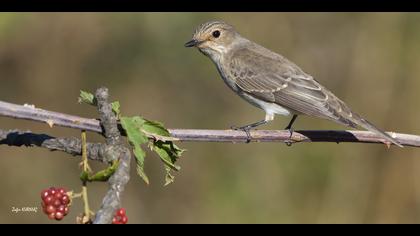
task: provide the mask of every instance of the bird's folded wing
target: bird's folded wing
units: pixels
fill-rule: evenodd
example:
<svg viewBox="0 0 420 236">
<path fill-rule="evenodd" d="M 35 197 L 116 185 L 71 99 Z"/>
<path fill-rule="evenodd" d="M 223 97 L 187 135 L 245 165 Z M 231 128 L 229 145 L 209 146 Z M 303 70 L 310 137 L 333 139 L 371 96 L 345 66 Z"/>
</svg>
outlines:
<svg viewBox="0 0 420 236">
<path fill-rule="evenodd" d="M 274 55 L 266 56 L 247 48 L 243 48 L 235 52 L 230 59 L 229 67 L 227 69 L 230 76 L 235 82 L 239 88 L 250 95 L 265 101 L 275 103 L 300 113 L 317 117 L 329 119 L 343 124 L 349 126 L 355 127 L 356 125 L 352 120 L 352 112 L 346 105 L 329 91 L 322 86 L 313 78 L 305 73 L 293 63 L 278 55 Z"/>
</svg>

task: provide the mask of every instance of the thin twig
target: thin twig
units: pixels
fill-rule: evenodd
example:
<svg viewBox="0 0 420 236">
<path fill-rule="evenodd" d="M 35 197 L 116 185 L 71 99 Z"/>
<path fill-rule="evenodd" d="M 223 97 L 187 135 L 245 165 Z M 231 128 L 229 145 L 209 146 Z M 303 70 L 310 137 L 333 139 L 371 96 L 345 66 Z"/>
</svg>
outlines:
<svg viewBox="0 0 420 236">
<path fill-rule="evenodd" d="M 385 143 L 382 138 L 368 131 L 358 131 L 348 130 L 344 131 L 340 130 L 336 131 L 330 130 L 323 131 L 319 130 L 295 131 L 290 139 L 290 132 L 286 130 L 251 130 L 252 141 L 257 142 L 286 142 L 291 140 L 293 142 L 332 142 L 336 143 L 343 142 L 372 143 Z M 25 106 L 8 103 L 0 101 L 0 116 L 5 116 L 20 119 L 24 119 L 41 122 L 48 124 L 90 131 L 100 133 L 104 133 L 98 120 L 44 110 L 30 106 Z M 247 136 L 244 132 L 232 130 L 214 130 L 168 129 L 174 141 L 191 141 L 196 142 L 200 141 L 207 142 L 247 142 Z M 396 133 L 389 133 L 404 146 L 420 147 L 420 136 L 408 134 Z M 120 126 L 121 135 L 125 135 Z"/>
</svg>

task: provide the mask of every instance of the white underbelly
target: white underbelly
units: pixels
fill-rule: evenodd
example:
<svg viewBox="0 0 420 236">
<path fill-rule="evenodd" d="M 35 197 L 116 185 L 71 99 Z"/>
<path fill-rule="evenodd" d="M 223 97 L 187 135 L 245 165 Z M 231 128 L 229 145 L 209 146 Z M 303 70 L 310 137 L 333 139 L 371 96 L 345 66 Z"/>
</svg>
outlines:
<svg viewBox="0 0 420 236">
<path fill-rule="evenodd" d="M 255 98 L 245 93 L 241 93 L 240 96 L 252 104 L 262 109 L 268 114 L 272 115 L 275 114 L 287 116 L 291 114 L 291 111 L 277 104 L 273 103 L 266 102 Z"/>
</svg>

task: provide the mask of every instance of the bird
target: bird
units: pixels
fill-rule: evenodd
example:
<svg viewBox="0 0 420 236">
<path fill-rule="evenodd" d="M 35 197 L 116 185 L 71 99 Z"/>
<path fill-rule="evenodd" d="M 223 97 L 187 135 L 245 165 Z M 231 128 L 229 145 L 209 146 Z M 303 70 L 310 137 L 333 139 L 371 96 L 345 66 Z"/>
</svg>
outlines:
<svg viewBox="0 0 420 236">
<path fill-rule="evenodd" d="M 361 127 L 378 135 L 387 142 L 402 147 L 401 143 L 353 111 L 341 100 L 329 90 L 318 82 L 314 77 L 306 73 L 294 63 L 285 57 L 270 50 L 240 35 L 232 25 L 220 20 L 212 20 L 199 25 L 195 30 L 191 40 L 184 44 L 185 47 L 195 47 L 203 54 L 211 59 L 225 83 L 232 91 L 251 104 L 265 111 L 265 118 L 257 122 L 239 127 L 230 127 L 236 130 L 244 130 L 247 135 L 247 142 L 251 142 L 250 130 L 274 120 L 275 115 L 293 116 L 285 129 L 290 131 L 290 137 L 292 137 L 294 123 L 299 115 L 304 115 L 329 120 L 351 128 Z"/>
</svg>

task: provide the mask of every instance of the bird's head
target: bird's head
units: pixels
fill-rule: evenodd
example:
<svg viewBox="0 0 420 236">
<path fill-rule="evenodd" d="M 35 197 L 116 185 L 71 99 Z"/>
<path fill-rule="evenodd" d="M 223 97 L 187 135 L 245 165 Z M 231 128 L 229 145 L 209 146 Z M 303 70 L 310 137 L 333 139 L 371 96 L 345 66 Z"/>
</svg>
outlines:
<svg viewBox="0 0 420 236">
<path fill-rule="evenodd" d="M 232 26 L 224 22 L 220 21 L 210 21 L 200 25 L 195 31 L 191 40 L 185 43 L 185 47 L 196 47 L 203 53 L 213 59 L 219 57 L 230 50 L 233 45 L 236 39 L 239 35 Z"/>
</svg>

